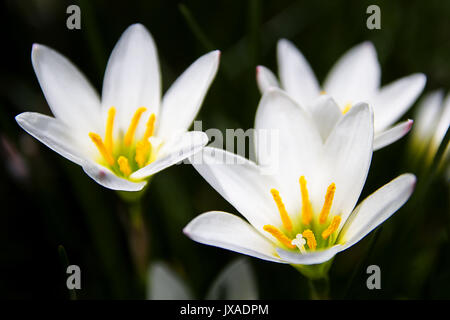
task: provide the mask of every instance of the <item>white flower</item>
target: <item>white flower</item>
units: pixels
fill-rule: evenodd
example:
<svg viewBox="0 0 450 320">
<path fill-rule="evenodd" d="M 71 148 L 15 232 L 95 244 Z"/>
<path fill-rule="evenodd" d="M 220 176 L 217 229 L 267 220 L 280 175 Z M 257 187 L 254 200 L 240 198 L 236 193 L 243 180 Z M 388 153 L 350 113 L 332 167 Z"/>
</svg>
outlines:
<svg viewBox="0 0 450 320">
<path fill-rule="evenodd" d="M 224 268 L 212 283 L 207 292 L 205 299 L 210 300 L 224 299 L 227 300 L 254 300 L 258 299 L 258 295 L 257 284 L 251 267 L 247 259 L 241 257 L 227 265 Z M 196 299 L 186 282 L 175 273 L 166 263 L 158 261 L 153 263 L 149 268 L 147 285 L 147 300 L 192 300 Z"/>
<path fill-rule="evenodd" d="M 201 149 L 207 142 L 207 135 L 202 132 L 187 132 L 217 71 L 220 53 L 216 51 L 206 54 L 193 63 L 172 85 L 161 101 L 161 84 L 158 58 L 154 41 L 145 27 L 140 24 L 133 24 L 125 31 L 111 53 L 105 72 L 101 100 L 92 86 L 80 71 L 64 56 L 45 46 L 34 44 L 32 50 L 32 63 L 40 85 L 54 117 L 49 117 L 38 113 L 26 112 L 17 116 L 16 120 L 24 130 L 62 156 L 81 166 L 90 177 L 103 186 L 114 190 L 135 191 L 142 189 L 146 183 L 146 178 L 186 158 Z"/>
<path fill-rule="evenodd" d="M 373 108 L 375 137 L 373 150 L 377 150 L 398 140 L 410 130 L 412 125 L 412 120 L 407 120 L 398 124 L 394 124 L 411 106 L 423 90 L 426 80 L 425 75 L 418 73 L 400 79 L 380 88 L 380 68 L 375 49 L 370 42 L 365 42 L 352 48 L 338 60 L 329 73 L 322 87 L 318 83 L 313 71 L 300 51 L 289 41 L 283 39 L 278 42 L 277 52 L 280 83 L 272 72 L 263 66 L 257 66 L 257 80 L 259 88 L 263 92 L 272 87 L 280 87 L 301 105 L 313 112 L 316 99 L 321 95 L 328 95 L 336 101 L 338 108 L 331 106 L 326 113 L 331 113 L 330 117 L 336 117 L 335 122 L 354 105 L 361 102 L 366 102 Z"/>
<path fill-rule="evenodd" d="M 278 173 L 271 175 L 264 174 L 258 163 L 265 163 L 274 157 L 265 151 L 268 147 L 255 140 L 255 147 L 258 164 L 223 150 L 207 147 L 202 150 L 203 163 L 192 163 L 205 180 L 243 215 L 247 221 L 230 213 L 214 211 L 204 213 L 194 219 L 185 227 L 184 232 L 190 238 L 201 243 L 220 247 L 270 261 L 300 265 L 320 264 L 329 260 L 337 253 L 351 247 L 400 208 L 410 196 L 415 184 L 415 175 L 403 174 L 376 191 L 355 207 L 367 176 L 373 151 L 373 118 L 371 109 L 365 104 L 358 104 L 343 115 L 324 141 L 318 129 L 308 113 L 285 93 L 277 89 L 271 89 L 263 95 L 256 115 L 255 130 L 278 130 L 280 141 Z"/>
<path fill-rule="evenodd" d="M 412 132 L 411 139 L 411 147 L 415 155 L 419 157 L 423 156 L 425 161 L 429 164 L 434 158 L 448 130 L 450 123 L 450 94 L 444 99 L 444 94 L 442 90 L 438 90 L 424 96 L 420 102 L 415 115 L 416 120 L 416 124 Z M 444 152 L 443 160 L 445 160 L 450 148 L 450 143 L 448 143 Z"/>
</svg>

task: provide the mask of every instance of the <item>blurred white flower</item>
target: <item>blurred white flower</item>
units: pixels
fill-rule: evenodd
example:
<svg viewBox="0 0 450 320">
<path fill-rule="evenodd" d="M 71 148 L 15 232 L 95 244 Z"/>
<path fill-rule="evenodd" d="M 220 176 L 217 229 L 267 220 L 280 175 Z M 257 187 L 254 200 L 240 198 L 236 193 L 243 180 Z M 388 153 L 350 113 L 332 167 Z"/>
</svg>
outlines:
<svg viewBox="0 0 450 320">
<path fill-rule="evenodd" d="M 280 83 L 270 70 L 262 66 L 257 66 L 257 82 L 262 93 L 273 87 L 279 87 L 286 91 L 295 101 L 310 111 L 315 112 L 316 99 L 321 95 L 328 95 L 334 99 L 338 106 L 336 110 L 328 110 L 329 117 L 336 117 L 335 122 L 354 105 L 361 102 L 366 102 L 373 108 L 375 137 L 374 138 L 374 151 L 384 147 L 396 141 L 402 137 L 411 129 L 412 120 L 407 120 L 394 125 L 397 120 L 410 108 L 422 91 L 426 82 L 425 74 L 418 73 L 400 79 L 380 88 L 380 69 L 375 48 L 370 42 L 365 42 L 352 48 L 339 59 L 329 73 L 322 88 L 319 84 L 310 65 L 300 51 L 288 40 L 283 39 L 278 42 L 277 52 Z"/>
<path fill-rule="evenodd" d="M 212 300 L 220 299 L 233 300 L 254 300 L 258 299 L 258 292 L 255 277 L 251 267 L 247 259 L 240 258 L 228 264 L 216 278 L 208 289 L 205 299 Z M 148 276 L 147 299 L 152 300 L 193 300 L 195 297 L 185 281 L 166 264 L 163 262 L 155 262 L 149 267 Z"/>
<path fill-rule="evenodd" d="M 220 55 L 220 51 L 213 51 L 199 58 L 177 79 L 161 100 L 161 81 L 157 51 L 151 35 L 142 24 L 133 24 L 125 31 L 111 53 L 105 73 L 101 99 L 83 74 L 64 56 L 45 46 L 34 44 L 32 50 L 32 63 L 41 87 L 54 117 L 50 117 L 38 113 L 26 112 L 17 116 L 16 120 L 24 130 L 62 156 L 81 166 L 90 177 L 103 186 L 114 190 L 137 191 L 144 187 L 148 177 L 182 160 L 200 150 L 207 142 L 207 136 L 202 132 L 187 132 L 217 71 Z"/>
<path fill-rule="evenodd" d="M 310 114 L 280 89 L 270 89 L 263 95 L 256 115 L 255 130 L 278 130 L 280 139 L 279 158 L 280 167 L 277 173 L 271 176 L 264 174 L 258 163 L 269 163 L 274 156 L 260 141 L 255 139 L 256 163 L 223 150 L 207 147 L 202 150 L 203 163 L 192 163 L 206 181 L 241 213 L 247 221 L 229 213 L 214 211 L 204 213 L 192 220 L 183 230 L 186 235 L 197 242 L 220 247 L 270 261 L 298 265 L 314 265 L 326 262 L 339 252 L 351 247 L 399 209 L 412 194 L 415 184 L 415 175 L 403 174 L 376 191 L 355 207 L 366 180 L 373 152 L 373 114 L 367 104 L 357 104 L 338 120 L 324 140 Z M 330 103 L 330 98 L 321 100 L 323 104 Z"/>
<path fill-rule="evenodd" d="M 410 147 L 411 154 L 420 159 L 424 160 L 427 166 L 431 164 L 448 130 L 450 123 L 450 94 L 444 99 L 444 94 L 442 90 L 438 90 L 424 96 L 421 100 L 415 114 L 416 124 L 411 134 Z M 448 161 L 447 157 L 449 152 L 450 143 L 448 143 L 444 152 L 443 161 Z"/>
</svg>

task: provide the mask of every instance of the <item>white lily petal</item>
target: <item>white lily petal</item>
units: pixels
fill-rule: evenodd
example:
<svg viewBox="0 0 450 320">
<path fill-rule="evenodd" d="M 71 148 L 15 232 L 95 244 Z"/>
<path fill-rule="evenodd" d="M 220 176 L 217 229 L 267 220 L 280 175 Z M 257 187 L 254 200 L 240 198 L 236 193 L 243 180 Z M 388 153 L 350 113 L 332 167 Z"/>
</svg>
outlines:
<svg viewBox="0 0 450 320">
<path fill-rule="evenodd" d="M 256 71 L 256 76 L 258 87 L 261 93 L 263 94 L 272 87 L 279 88 L 279 84 L 277 79 L 273 72 L 267 68 L 263 66 L 257 66 Z"/>
<path fill-rule="evenodd" d="M 59 120 L 42 114 L 31 112 L 20 113 L 15 119 L 18 123 L 25 131 L 48 147 L 62 156 L 75 163 L 81 166 L 85 161 L 86 155 L 79 151 L 82 150 L 74 139 L 69 128 Z"/>
<path fill-rule="evenodd" d="M 345 249 L 356 243 L 387 219 L 401 207 L 410 197 L 415 187 L 416 179 L 414 175 L 410 174 L 402 174 L 366 198 L 352 213 L 339 235 L 337 242 L 345 245 Z"/>
<path fill-rule="evenodd" d="M 204 132 L 193 131 L 182 134 L 175 143 L 171 144 L 170 148 L 162 152 L 163 156 L 146 166 L 136 171 L 130 175 L 130 179 L 143 179 L 150 176 L 171 166 L 187 158 L 200 151 L 208 142 L 208 137 Z"/>
<path fill-rule="evenodd" d="M 312 177 L 316 167 L 318 159 L 322 146 L 322 140 L 318 130 L 311 118 L 310 114 L 302 108 L 285 93 L 278 89 L 272 89 L 263 95 L 258 107 L 255 119 L 255 126 L 257 134 L 255 136 L 255 147 L 258 164 L 265 166 L 271 166 L 277 173 L 281 179 L 280 183 L 283 188 L 280 191 L 286 200 L 285 203 L 289 212 L 297 212 L 300 205 L 297 200 L 300 199 L 299 179 L 303 174 L 307 179 Z M 269 134 L 278 134 L 278 139 L 275 141 L 270 140 L 262 141 L 260 132 L 265 132 Z M 270 143 L 269 145 L 263 142 Z"/>
<path fill-rule="evenodd" d="M 197 154 L 190 159 L 193 166 L 212 187 L 254 226 L 259 230 L 263 230 L 263 226 L 269 224 L 277 226 L 281 223 L 277 208 L 269 190 L 273 188 L 277 188 L 277 184 L 270 176 L 261 174 L 261 169 L 254 163 L 244 158 L 229 152 L 219 149 L 209 147 L 205 147 L 201 153 Z"/>
<path fill-rule="evenodd" d="M 332 214 L 340 214 L 344 222 L 353 209 L 357 201 L 366 180 L 373 152 L 373 114 L 371 109 L 368 105 L 363 103 L 355 106 L 348 111 L 336 125 L 326 142 L 325 146 L 323 164 L 321 171 L 324 175 L 318 190 L 321 194 L 316 204 L 317 211 L 321 209 L 327 186 L 333 182 L 335 183 L 336 187 L 332 209 L 331 210 Z"/>
<path fill-rule="evenodd" d="M 342 117 L 342 113 L 339 107 L 333 99 L 327 95 L 323 95 L 318 98 L 311 109 L 312 116 L 314 120 L 322 138 L 323 142 L 325 142 L 333 128 L 340 119 Z"/>
<path fill-rule="evenodd" d="M 32 64 L 44 95 L 54 116 L 69 127 L 85 132 L 98 129 L 98 125 L 100 120 L 100 100 L 95 90 L 81 72 L 65 57 L 54 50 L 43 45 L 34 44 L 32 50 Z"/>
<path fill-rule="evenodd" d="M 365 42 L 352 48 L 341 57 L 332 68 L 325 80 L 324 87 L 325 92 L 333 97 L 342 109 L 348 103 L 353 105 L 360 102 L 364 102 L 375 94 L 379 87 L 380 81 L 380 68 L 377 57 L 376 51 L 372 43 Z"/>
<path fill-rule="evenodd" d="M 426 82 L 426 78 L 424 74 L 418 73 L 402 78 L 382 87 L 378 94 L 369 102 L 373 107 L 376 115 L 374 119 L 375 123 L 375 131 L 378 132 L 386 128 L 394 123 L 407 111 L 422 92 Z"/>
<path fill-rule="evenodd" d="M 149 268 L 148 274 L 147 299 L 150 300 L 188 300 L 193 299 L 193 295 L 183 280 L 164 263 L 162 262 L 154 262 Z"/>
<path fill-rule="evenodd" d="M 440 118 L 437 124 L 434 135 L 433 136 L 431 141 L 432 151 L 434 155 L 437 152 L 439 147 L 443 140 L 448 130 L 450 123 L 450 95 L 449 93 L 444 101 Z"/>
<path fill-rule="evenodd" d="M 303 55 L 291 42 L 285 39 L 278 41 L 277 54 L 279 70 L 279 75 L 282 86 L 288 93 L 292 97 L 300 104 L 306 107 L 319 95 L 320 87 L 312 69 Z"/>
<path fill-rule="evenodd" d="M 319 264 L 327 261 L 334 257 L 336 254 L 344 249 L 342 245 L 336 245 L 332 247 L 321 251 L 310 252 L 303 254 L 299 252 L 288 251 L 277 247 L 277 252 L 281 259 L 288 263 L 293 264 L 310 265 L 315 264 Z"/>
<path fill-rule="evenodd" d="M 169 138 L 171 135 L 181 133 L 187 131 L 199 110 L 208 89 L 217 72 L 220 55 L 220 51 L 216 50 L 204 55 L 195 61 L 172 85 L 164 96 L 162 104 L 159 126 L 157 130 L 157 136 Z"/>
<path fill-rule="evenodd" d="M 183 230 L 186 235 L 193 240 L 201 243 L 218 247 L 248 255 L 261 259 L 274 262 L 283 263 L 276 255 L 275 245 L 259 233 L 249 224 L 242 219 L 229 213 L 216 211 L 210 211 L 202 214 L 193 219 Z"/>
<path fill-rule="evenodd" d="M 126 131 L 136 110 L 140 107 L 144 107 L 148 110 L 141 117 L 146 120 L 151 113 L 158 114 L 161 94 L 160 72 L 156 47 L 152 37 L 146 28 L 140 24 L 133 24 L 126 29 L 115 46 L 109 58 L 104 77 L 102 95 L 102 109 L 105 118 L 109 108 L 113 106 L 116 108 L 117 129 Z M 141 121 L 139 126 L 137 132 L 144 130 L 145 126 L 145 121 Z"/>
<path fill-rule="evenodd" d="M 408 133 L 410 131 L 414 121 L 409 119 L 394 126 L 386 130 L 375 134 L 373 147 L 374 151 L 378 150 L 388 145 L 389 145 L 398 140 Z"/>
<path fill-rule="evenodd" d="M 442 90 L 437 90 L 427 94 L 420 100 L 419 105 L 415 114 L 414 117 L 416 120 L 412 134 L 416 140 L 416 138 L 421 141 L 426 141 L 431 138 L 432 134 L 433 134 L 436 123 L 438 123 L 440 115 L 442 103 L 444 98 L 444 94 Z"/>
<path fill-rule="evenodd" d="M 135 182 L 121 178 L 114 174 L 112 171 L 105 167 L 91 161 L 86 161 L 82 166 L 85 173 L 99 184 L 105 187 L 113 190 L 126 191 L 139 191 L 143 189 L 147 182 L 143 181 Z"/>
</svg>

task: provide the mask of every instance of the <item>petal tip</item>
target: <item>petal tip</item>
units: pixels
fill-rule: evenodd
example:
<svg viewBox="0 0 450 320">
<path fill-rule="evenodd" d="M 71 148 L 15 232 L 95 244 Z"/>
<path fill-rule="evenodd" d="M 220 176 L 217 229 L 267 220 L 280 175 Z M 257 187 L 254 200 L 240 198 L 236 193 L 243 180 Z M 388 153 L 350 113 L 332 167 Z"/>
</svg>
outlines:
<svg viewBox="0 0 450 320">
<path fill-rule="evenodd" d="M 37 43 L 33 43 L 32 46 L 32 51 L 34 51 L 38 50 L 41 46 L 41 45 Z"/>
<path fill-rule="evenodd" d="M 374 53 L 376 56 L 376 49 L 374 45 L 371 41 L 363 41 L 358 47 L 370 53 Z"/>
<path fill-rule="evenodd" d="M 25 113 L 21 113 L 15 116 L 15 118 L 16 122 L 20 123 L 21 120 L 22 122 L 23 114 Z"/>
<path fill-rule="evenodd" d="M 370 41 L 364 41 L 363 43 L 362 41 L 362 46 L 367 47 L 365 48 L 375 49 L 374 44 Z"/>
<path fill-rule="evenodd" d="M 280 46 L 287 46 L 292 45 L 292 42 L 285 38 L 282 38 L 278 40 L 277 45 Z"/>
<path fill-rule="evenodd" d="M 405 128 L 405 133 L 409 132 L 411 129 L 414 123 L 414 120 L 410 119 L 408 119 L 407 122 L 407 124 Z"/>
<path fill-rule="evenodd" d="M 153 39 L 149 31 L 143 24 L 139 23 L 134 23 L 127 27 L 123 34 L 128 34 L 130 33 L 134 35 L 138 35 L 140 34 L 145 37 L 150 37 L 153 41 Z"/>
<path fill-rule="evenodd" d="M 190 238 L 189 228 L 190 226 L 190 222 L 189 224 L 185 226 L 182 230 L 182 233 L 186 236 Z"/>
<path fill-rule="evenodd" d="M 128 29 L 137 30 L 143 30 L 147 31 L 146 27 L 143 24 L 139 23 L 133 23 L 135 24 L 131 24 L 128 28 Z"/>
<path fill-rule="evenodd" d="M 42 49 L 46 47 L 45 46 L 37 43 L 33 43 L 32 45 L 31 56 L 32 61 L 34 62 L 37 57 L 37 56 Z"/>
</svg>

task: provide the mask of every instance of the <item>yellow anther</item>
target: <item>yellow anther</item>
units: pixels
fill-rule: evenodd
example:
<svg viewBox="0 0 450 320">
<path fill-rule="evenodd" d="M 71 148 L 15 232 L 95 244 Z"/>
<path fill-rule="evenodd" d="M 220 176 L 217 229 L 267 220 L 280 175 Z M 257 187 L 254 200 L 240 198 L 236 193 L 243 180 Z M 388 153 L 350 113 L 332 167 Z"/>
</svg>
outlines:
<svg viewBox="0 0 450 320">
<path fill-rule="evenodd" d="M 334 216 L 328 228 L 322 232 L 322 238 L 325 239 L 326 239 L 333 233 L 337 230 L 339 226 L 341 221 L 341 217 L 339 216 Z"/>
<path fill-rule="evenodd" d="M 306 180 L 304 176 L 301 176 L 299 180 L 301 192 L 302 200 L 302 223 L 307 226 L 311 222 L 313 215 L 311 204 L 309 200 L 309 196 L 306 184 Z"/>
<path fill-rule="evenodd" d="M 277 228 L 271 225 L 264 225 L 263 229 L 268 232 L 284 245 L 287 247 L 292 249 L 296 247 L 296 246 L 292 244 L 290 239 L 283 233 Z"/>
<path fill-rule="evenodd" d="M 136 110 L 135 114 L 134 114 L 129 127 L 127 131 L 124 139 L 124 143 L 126 146 L 130 146 L 134 138 L 134 136 L 137 126 L 142 115 L 146 110 L 146 108 L 145 107 L 141 107 Z"/>
<path fill-rule="evenodd" d="M 106 148 L 109 152 L 111 155 L 113 152 L 113 130 L 114 120 L 116 112 L 116 108 L 112 107 L 108 110 L 108 114 L 106 126 L 104 143 Z"/>
<path fill-rule="evenodd" d="M 324 91 L 323 89 L 321 92 L 320 90 L 320 95 L 325 95 L 326 93 L 325 89 Z"/>
<path fill-rule="evenodd" d="M 156 117 L 154 113 L 152 113 L 149 118 L 146 125 L 146 129 L 143 140 L 147 140 L 153 135 L 155 124 Z"/>
<path fill-rule="evenodd" d="M 328 186 L 327 191 L 325 197 L 324 205 L 323 206 L 319 216 L 319 223 L 321 224 L 325 223 L 328 217 L 332 204 L 336 188 L 335 183 L 333 183 Z"/>
<path fill-rule="evenodd" d="M 107 161 L 110 166 L 114 165 L 114 159 L 112 155 L 107 149 L 104 144 L 101 138 L 98 134 L 91 132 L 90 131 L 89 136 L 96 146 L 103 158 Z"/>
<path fill-rule="evenodd" d="M 120 171 L 126 176 L 128 176 L 131 174 L 131 170 L 128 159 L 125 157 L 124 156 L 120 156 L 117 161 L 119 166 Z"/>
<path fill-rule="evenodd" d="M 315 250 L 317 246 L 317 243 L 313 232 L 309 229 L 308 229 L 304 231 L 302 235 L 307 241 L 307 243 L 308 247 L 312 250 Z"/>
<path fill-rule="evenodd" d="M 290 218 L 287 212 L 277 189 L 271 189 L 270 191 L 276 204 L 278 208 L 283 225 L 286 230 L 291 231 L 292 229 L 292 223 Z"/>
<path fill-rule="evenodd" d="M 148 158 L 148 156 L 151 146 L 150 142 L 146 140 L 141 140 L 137 142 L 136 147 L 136 151 L 135 160 L 139 167 L 142 167 L 146 165 Z"/>
<path fill-rule="evenodd" d="M 342 109 L 342 114 L 345 114 L 351 109 L 352 105 L 351 103 L 347 103 L 344 107 L 343 111 Z"/>
</svg>

